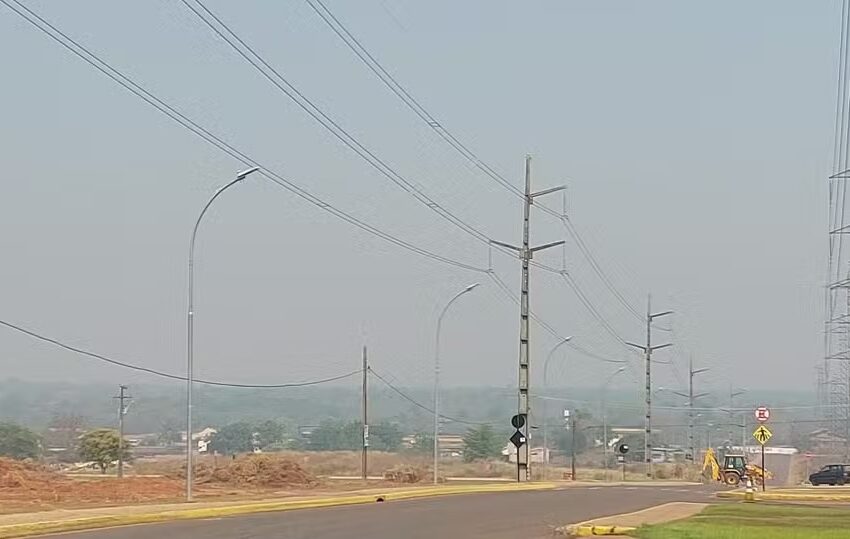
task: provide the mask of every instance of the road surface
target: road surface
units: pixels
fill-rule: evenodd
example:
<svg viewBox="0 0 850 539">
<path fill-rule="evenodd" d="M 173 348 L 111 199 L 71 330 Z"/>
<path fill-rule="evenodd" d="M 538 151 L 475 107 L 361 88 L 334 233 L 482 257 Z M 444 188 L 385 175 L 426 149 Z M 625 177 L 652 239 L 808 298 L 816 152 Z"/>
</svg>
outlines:
<svg viewBox="0 0 850 539">
<path fill-rule="evenodd" d="M 391 498 L 387 502 L 365 505 L 291 511 L 222 518 L 173 522 L 62 534 L 63 539 L 268 539 L 338 539 L 347 538 L 390 539 L 461 539 L 530 539 L 552 537 L 553 527 L 603 516 L 634 511 L 673 501 L 714 502 L 712 487 L 701 486 L 633 487 L 624 486 L 566 487 L 557 490 L 459 495 L 393 502 Z"/>
</svg>

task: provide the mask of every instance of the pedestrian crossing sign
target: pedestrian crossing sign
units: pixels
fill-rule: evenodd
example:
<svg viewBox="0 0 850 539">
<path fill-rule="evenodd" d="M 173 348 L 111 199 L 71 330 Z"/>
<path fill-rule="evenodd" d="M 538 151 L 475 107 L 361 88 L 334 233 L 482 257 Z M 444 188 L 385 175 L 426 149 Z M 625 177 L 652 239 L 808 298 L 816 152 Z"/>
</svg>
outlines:
<svg viewBox="0 0 850 539">
<path fill-rule="evenodd" d="M 758 443 L 764 446 L 772 436 L 772 432 L 764 425 L 760 425 L 753 433 L 753 436 Z"/>
</svg>

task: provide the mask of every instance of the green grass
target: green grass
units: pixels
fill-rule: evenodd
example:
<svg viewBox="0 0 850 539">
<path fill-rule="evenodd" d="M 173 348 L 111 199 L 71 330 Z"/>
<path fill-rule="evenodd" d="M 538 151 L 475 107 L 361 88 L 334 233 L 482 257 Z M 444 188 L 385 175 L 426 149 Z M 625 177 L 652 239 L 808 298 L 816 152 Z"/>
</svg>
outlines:
<svg viewBox="0 0 850 539">
<path fill-rule="evenodd" d="M 757 504 L 725 504 L 708 506 L 703 512 L 689 519 L 667 524 L 641 527 L 633 534 L 642 539 L 821 539 L 848 539 L 850 535 L 850 509 L 838 508 L 827 508 L 793 505 Z"/>
</svg>

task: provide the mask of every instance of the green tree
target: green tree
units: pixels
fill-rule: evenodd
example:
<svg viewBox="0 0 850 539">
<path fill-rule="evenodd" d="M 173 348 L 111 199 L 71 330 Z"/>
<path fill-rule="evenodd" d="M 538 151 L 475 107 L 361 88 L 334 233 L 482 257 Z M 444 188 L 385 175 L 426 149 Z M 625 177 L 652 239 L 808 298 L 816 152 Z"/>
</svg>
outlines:
<svg viewBox="0 0 850 539">
<path fill-rule="evenodd" d="M 344 450 L 356 450 L 362 447 L 362 440 L 361 423 L 357 421 L 346 422 L 338 421 L 327 421 L 321 423 L 312 433 L 309 447 L 313 450 L 325 451 Z"/>
<path fill-rule="evenodd" d="M 253 442 L 255 430 L 252 424 L 245 422 L 239 422 L 226 425 L 220 428 L 212 437 L 210 441 L 210 449 L 215 452 L 227 455 L 242 452 L 249 452 L 253 451 Z"/>
<path fill-rule="evenodd" d="M 275 420 L 266 420 L 255 425 L 254 430 L 257 434 L 258 442 L 261 449 L 267 449 L 276 447 L 281 448 L 285 443 L 287 439 L 287 427 L 282 423 Z"/>
<path fill-rule="evenodd" d="M 383 422 L 370 427 L 370 445 L 373 450 L 381 451 L 394 452 L 398 450 L 401 444 L 403 433 L 397 424 L 388 422 Z"/>
<path fill-rule="evenodd" d="M 78 449 L 79 454 L 82 459 L 96 463 L 104 474 L 111 463 L 117 460 L 122 453 L 125 461 L 130 460 L 131 455 L 126 445 L 121 450 L 119 433 L 113 429 L 102 428 L 87 432 L 81 437 Z"/>
<path fill-rule="evenodd" d="M 469 429 L 463 437 L 464 445 L 464 460 L 468 462 L 481 459 L 494 458 L 500 456 L 505 442 L 492 428 L 490 425 L 483 425 L 477 428 Z"/>
<path fill-rule="evenodd" d="M 182 425 L 180 421 L 173 418 L 162 420 L 157 438 L 158 443 L 165 446 L 171 446 L 181 441 L 182 433 Z"/>
<path fill-rule="evenodd" d="M 41 450 L 40 441 L 37 435 L 28 429 L 19 425 L 12 423 L 4 422 L 0 424 L 0 456 L 10 457 L 15 459 L 34 458 L 39 457 Z"/>
</svg>

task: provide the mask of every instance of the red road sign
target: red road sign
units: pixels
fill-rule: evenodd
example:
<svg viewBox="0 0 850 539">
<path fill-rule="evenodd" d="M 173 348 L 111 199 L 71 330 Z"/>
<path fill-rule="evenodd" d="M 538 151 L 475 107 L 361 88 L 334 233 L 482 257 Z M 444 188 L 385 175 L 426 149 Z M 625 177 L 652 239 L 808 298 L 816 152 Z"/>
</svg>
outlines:
<svg viewBox="0 0 850 539">
<path fill-rule="evenodd" d="M 768 420 L 770 416 L 770 412 L 768 408 L 764 406 L 759 406 L 755 411 L 755 416 L 756 420 L 760 422 L 764 422 Z"/>
</svg>

